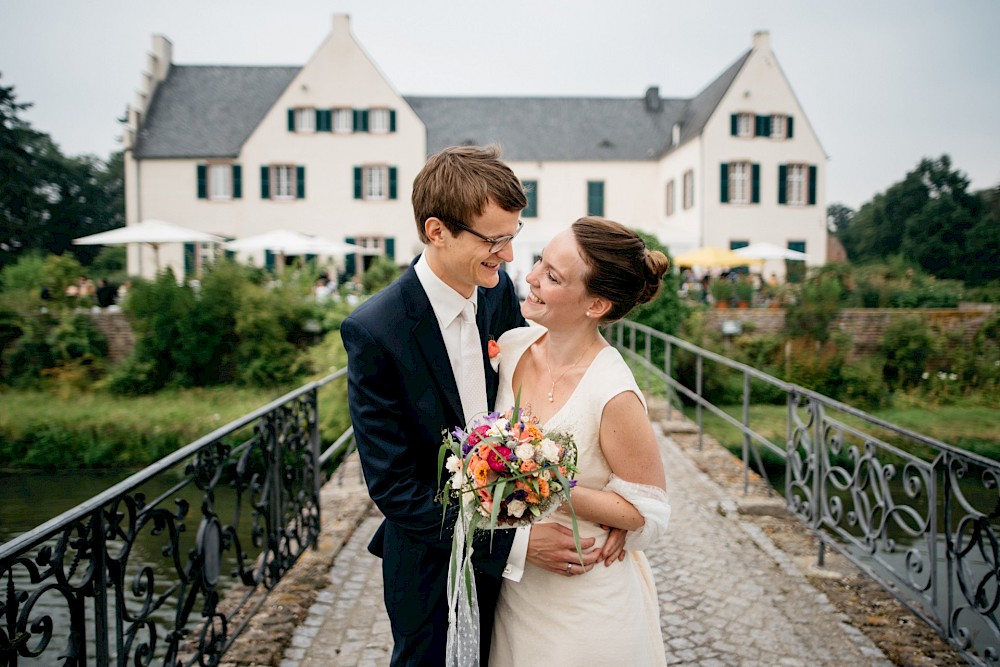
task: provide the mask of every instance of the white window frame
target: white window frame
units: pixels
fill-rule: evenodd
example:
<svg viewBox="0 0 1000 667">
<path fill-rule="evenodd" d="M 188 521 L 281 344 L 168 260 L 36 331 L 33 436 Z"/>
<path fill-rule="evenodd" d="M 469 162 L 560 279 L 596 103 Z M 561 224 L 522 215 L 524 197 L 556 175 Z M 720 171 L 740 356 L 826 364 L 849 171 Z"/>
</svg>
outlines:
<svg viewBox="0 0 1000 667">
<path fill-rule="evenodd" d="M 354 238 L 354 244 L 366 250 L 378 250 L 380 255 L 385 255 L 385 248 L 384 237 L 378 236 L 362 236 Z"/>
<path fill-rule="evenodd" d="M 332 132 L 340 134 L 349 134 L 353 132 L 354 126 L 353 127 L 354 119 L 352 108 L 334 108 L 332 111 Z"/>
<path fill-rule="evenodd" d="M 787 139 L 787 120 L 788 116 L 784 114 L 771 114 L 771 132 L 770 137 L 773 139 Z"/>
<path fill-rule="evenodd" d="M 271 165 L 271 194 L 273 199 L 278 200 L 291 200 L 296 198 L 296 169 L 295 165 Z"/>
<path fill-rule="evenodd" d="M 734 204 L 749 204 L 751 199 L 752 175 L 752 166 L 750 162 L 739 161 L 741 162 L 730 162 L 729 167 L 729 203 Z"/>
<path fill-rule="evenodd" d="M 755 137 L 755 115 L 750 113 L 737 113 L 737 137 Z"/>
<path fill-rule="evenodd" d="M 390 133 L 390 110 L 387 108 L 370 108 L 368 116 L 369 130 L 370 133 Z"/>
<path fill-rule="evenodd" d="M 666 191 L 666 216 L 672 216 L 675 212 L 675 179 L 671 179 L 667 182 Z"/>
<path fill-rule="evenodd" d="M 316 112 L 315 108 L 309 107 L 299 107 L 294 109 L 295 125 L 295 129 L 296 133 L 316 133 Z"/>
<path fill-rule="evenodd" d="M 216 201 L 225 201 L 233 199 L 233 165 L 226 163 L 211 163 L 207 165 L 207 181 L 208 199 Z"/>
<path fill-rule="evenodd" d="M 683 173 L 683 209 L 688 210 L 694 206 L 694 171 L 689 169 Z"/>
<path fill-rule="evenodd" d="M 808 165 L 802 164 L 788 164 L 786 172 L 786 204 L 793 206 L 806 206 L 808 199 L 808 185 L 809 169 Z"/>
<path fill-rule="evenodd" d="M 365 200 L 389 200 L 389 169 L 388 165 L 364 165 L 362 168 L 362 198 Z"/>
</svg>

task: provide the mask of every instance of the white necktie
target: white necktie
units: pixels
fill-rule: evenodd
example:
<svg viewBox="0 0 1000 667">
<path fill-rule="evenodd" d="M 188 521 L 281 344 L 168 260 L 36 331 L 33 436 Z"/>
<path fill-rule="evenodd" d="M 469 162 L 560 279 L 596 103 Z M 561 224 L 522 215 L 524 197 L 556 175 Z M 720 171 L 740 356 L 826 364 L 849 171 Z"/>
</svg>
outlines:
<svg viewBox="0 0 1000 667">
<path fill-rule="evenodd" d="M 464 415 L 466 423 L 475 415 L 485 413 L 487 409 L 487 399 L 481 343 L 475 317 L 475 311 L 472 302 L 466 302 L 461 315 L 461 324 L 460 347 L 461 352 L 460 365 L 461 371 L 458 380 L 458 387 Z"/>
</svg>

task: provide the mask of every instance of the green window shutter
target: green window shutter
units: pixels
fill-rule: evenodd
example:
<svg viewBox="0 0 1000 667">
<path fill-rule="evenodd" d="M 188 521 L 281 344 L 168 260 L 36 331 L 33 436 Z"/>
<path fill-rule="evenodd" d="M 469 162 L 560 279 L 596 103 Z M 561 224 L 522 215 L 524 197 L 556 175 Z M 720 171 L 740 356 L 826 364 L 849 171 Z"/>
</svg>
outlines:
<svg viewBox="0 0 1000 667">
<path fill-rule="evenodd" d="M 389 184 L 389 199 L 393 200 L 397 199 L 397 168 L 392 166 L 388 168 Z"/>
<path fill-rule="evenodd" d="M 363 199 L 363 195 L 362 178 L 363 170 L 361 166 L 356 166 L 353 168 L 354 172 L 354 199 Z"/>
<path fill-rule="evenodd" d="M 390 117 L 389 120 L 389 131 L 393 133 L 396 132 L 396 112 L 393 108 L 389 112 Z"/>
<path fill-rule="evenodd" d="M 720 203 L 728 203 L 729 199 L 728 194 L 728 163 L 721 163 L 720 178 Z"/>
<path fill-rule="evenodd" d="M 731 136 L 738 136 L 738 114 L 733 113 L 735 114 L 731 114 Z"/>
<path fill-rule="evenodd" d="M 789 139 L 793 138 L 793 118 L 790 116 L 788 116 L 786 122 L 786 137 Z"/>
<path fill-rule="evenodd" d="M 348 280 L 352 279 L 355 274 L 355 267 L 356 253 L 353 253 L 345 255 L 345 273 Z M 344 240 L 350 244 L 355 244 L 355 237 L 348 237 Z"/>
<path fill-rule="evenodd" d="M 354 132 L 368 132 L 368 109 L 353 109 L 353 128 Z"/>
<path fill-rule="evenodd" d="M 756 118 L 756 136 L 769 137 L 771 134 L 771 117 L 767 115 L 758 115 Z"/>
<path fill-rule="evenodd" d="M 808 203 L 810 205 L 815 205 L 817 198 L 817 167 L 813 165 L 809 166 Z"/>
<path fill-rule="evenodd" d="M 779 165 L 778 182 L 778 204 L 787 204 L 787 165 Z"/>
<path fill-rule="evenodd" d="M 755 162 L 752 166 L 752 203 L 760 203 L 760 165 Z"/>
<path fill-rule="evenodd" d="M 261 176 L 261 199 L 270 199 L 269 180 L 270 167 L 266 165 L 262 165 L 260 170 Z"/>
<path fill-rule="evenodd" d="M 588 181 L 587 186 L 587 215 L 604 217 L 604 181 Z"/>
<path fill-rule="evenodd" d="M 305 198 L 305 166 L 296 166 L 296 183 L 297 191 L 296 198 L 301 199 Z"/>
<path fill-rule="evenodd" d="M 235 164 L 232 167 L 233 195 L 234 200 L 242 197 L 242 188 L 241 165 Z"/>
<path fill-rule="evenodd" d="M 195 259 L 196 247 L 195 243 L 184 243 L 184 273 L 185 277 L 194 275 L 195 270 Z"/>
<path fill-rule="evenodd" d="M 729 250 L 736 250 L 740 248 L 746 247 L 749 245 L 749 241 L 743 240 L 731 240 L 729 243 Z"/>
<path fill-rule="evenodd" d="M 385 254 L 386 257 L 391 260 L 395 260 L 394 245 L 394 238 L 384 238 Z"/>
<path fill-rule="evenodd" d="M 271 250 L 265 250 L 265 268 L 269 271 L 273 272 L 276 264 L 275 255 Z"/>
<path fill-rule="evenodd" d="M 522 181 L 523 188 L 527 197 L 527 206 L 521 212 L 522 217 L 536 218 L 538 214 L 537 211 L 537 204 L 538 182 L 535 180 Z"/>
<path fill-rule="evenodd" d="M 287 116 L 288 132 L 295 132 L 295 109 L 288 109 Z"/>
<path fill-rule="evenodd" d="M 196 168 L 197 190 L 197 198 L 202 199 L 207 199 L 207 165 L 199 164 Z"/>
<path fill-rule="evenodd" d="M 788 249 L 804 253 L 806 252 L 806 241 L 790 241 L 786 243 Z"/>
</svg>

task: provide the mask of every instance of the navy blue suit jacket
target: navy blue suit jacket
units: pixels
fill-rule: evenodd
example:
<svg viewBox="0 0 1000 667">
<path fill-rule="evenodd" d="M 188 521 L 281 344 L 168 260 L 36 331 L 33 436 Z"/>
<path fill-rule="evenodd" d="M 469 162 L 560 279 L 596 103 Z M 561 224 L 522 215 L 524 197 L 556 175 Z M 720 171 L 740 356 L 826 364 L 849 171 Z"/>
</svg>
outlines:
<svg viewBox="0 0 1000 667">
<path fill-rule="evenodd" d="M 440 328 L 428 298 L 411 266 L 400 278 L 357 308 L 342 324 L 341 333 L 348 356 L 348 393 L 350 412 L 365 478 L 371 497 L 385 517 L 368 549 L 383 560 L 385 598 L 396 642 L 392 664 L 427 664 L 419 652 L 443 650 L 444 637 L 426 637 L 426 632 L 441 634 L 442 614 L 446 613 L 445 590 L 456 504 L 452 502 L 446 520 L 442 521 L 443 505 L 435 500 L 438 490 L 438 454 L 443 431 L 466 425 L 457 386 Z M 503 271 L 497 288 L 478 288 L 477 324 L 480 332 L 489 407 L 494 408 L 499 379 L 489 362 L 486 343 L 509 329 L 526 325 L 514 287 Z M 474 559 L 477 578 L 493 579 L 497 591 L 515 531 L 504 530 L 477 538 Z M 492 621 L 494 598 L 484 590 L 479 603 L 487 646 Z M 412 639 L 413 647 L 399 646 Z"/>
</svg>

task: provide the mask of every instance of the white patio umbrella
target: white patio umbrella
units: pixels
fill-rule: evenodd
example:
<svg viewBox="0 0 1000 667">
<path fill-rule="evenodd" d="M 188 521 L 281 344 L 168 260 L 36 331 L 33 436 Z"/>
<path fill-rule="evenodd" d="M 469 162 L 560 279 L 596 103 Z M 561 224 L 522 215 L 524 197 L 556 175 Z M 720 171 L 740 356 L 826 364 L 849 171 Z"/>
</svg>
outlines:
<svg viewBox="0 0 1000 667">
<path fill-rule="evenodd" d="M 268 250 L 279 255 L 278 270 L 283 270 L 285 256 L 303 255 L 342 256 L 357 253 L 368 255 L 381 254 L 380 250 L 363 248 L 353 244 L 333 241 L 317 236 L 312 236 L 289 230 L 280 229 L 234 240 L 225 244 L 225 248 L 232 251 L 242 252 L 262 250 Z"/>
<path fill-rule="evenodd" d="M 759 242 L 731 251 L 735 254 L 748 259 L 771 260 L 778 260 L 782 259 L 804 261 L 808 259 L 808 255 L 802 252 L 782 247 L 766 242 Z"/>
<path fill-rule="evenodd" d="M 131 225 L 75 239 L 71 242 L 78 245 L 125 245 L 138 243 L 151 245 L 154 250 L 157 273 L 160 267 L 159 256 L 159 246 L 164 243 L 182 243 L 221 242 L 225 240 L 221 237 L 160 220 L 150 219 Z"/>
</svg>

